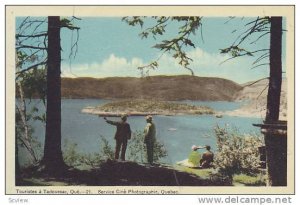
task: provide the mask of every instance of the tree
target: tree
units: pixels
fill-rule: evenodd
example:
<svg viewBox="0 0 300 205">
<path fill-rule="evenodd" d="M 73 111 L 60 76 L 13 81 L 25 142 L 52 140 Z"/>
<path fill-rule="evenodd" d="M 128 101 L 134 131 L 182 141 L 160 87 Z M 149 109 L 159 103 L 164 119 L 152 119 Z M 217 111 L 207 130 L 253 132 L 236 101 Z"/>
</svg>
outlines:
<svg viewBox="0 0 300 205">
<path fill-rule="evenodd" d="M 46 170 L 50 171 L 62 169 L 66 168 L 63 158 L 61 146 L 61 75 L 61 53 L 60 32 L 62 27 L 65 27 L 74 30 L 74 29 L 78 30 L 79 28 L 72 25 L 70 20 L 66 19 L 62 19 L 58 16 L 48 16 L 48 46 L 47 51 L 48 55 L 47 66 L 47 98 L 46 121 L 46 134 L 45 139 L 44 154 L 42 162 L 45 166 Z"/>
<path fill-rule="evenodd" d="M 34 105 L 31 111 L 27 109 L 27 105 L 30 103 L 33 96 L 38 96 L 44 100 L 44 88 L 43 83 L 45 82 L 44 69 L 38 69 L 38 66 L 43 65 L 44 59 L 41 57 L 43 48 L 38 38 L 45 37 L 45 33 L 33 34 L 25 34 L 24 28 L 34 27 L 34 29 L 38 28 L 41 24 L 42 20 L 38 21 L 32 20 L 26 17 L 17 29 L 16 40 L 16 56 L 15 54 L 16 62 L 16 99 L 16 116 L 15 120 L 16 124 L 15 128 L 16 130 L 15 142 L 16 164 L 16 173 L 19 169 L 18 155 L 19 157 L 19 146 L 26 148 L 31 163 L 36 165 L 39 161 L 39 156 L 38 152 L 39 144 L 33 136 L 33 129 L 29 122 L 32 120 L 43 120 L 43 116 L 39 116 L 37 113 L 37 109 Z M 25 43 L 36 37 L 36 42 L 40 46 L 33 44 L 29 45 Z M 36 82 L 40 82 L 37 85 Z"/>
<path fill-rule="evenodd" d="M 278 121 L 279 119 L 280 96 L 281 91 L 282 77 L 282 21 L 282 17 L 271 17 L 270 20 L 271 27 L 270 32 L 270 55 L 269 59 L 270 63 L 270 70 L 269 85 L 267 101 L 267 106 L 266 119 L 265 117 L 266 122 Z"/>
<path fill-rule="evenodd" d="M 276 127 L 279 122 L 279 115 L 280 99 L 282 79 L 282 62 L 281 58 L 282 46 L 282 17 L 271 17 L 270 21 L 271 25 L 270 54 L 270 71 L 269 86 L 267 100 L 267 111 L 265 121 L 266 124 L 271 124 L 271 129 L 265 132 L 265 139 L 266 151 L 267 165 L 269 176 L 269 180 L 268 178 L 269 185 L 278 186 L 287 186 L 287 138 L 286 134 L 275 133 L 277 129 Z"/>
<path fill-rule="evenodd" d="M 287 137 L 281 129 L 286 129 L 286 125 L 279 121 L 280 105 L 280 99 L 282 79 L 282 31 L 283 33 L 282 24 L 282 17 L 275 17 L 257 17 L 256 20 L 249 23 L 249 29 L 240 36 L 240 40 L 235 44 L 228 48 L 222 50 L 222 52 L 231 52 L 233 58 L 245 55 L 252 55 L 254 52 L 246 52 L 242 53 L 239 51 L 245 51 L 245 49 L 240 48 L 241 44 L 254 33 L 258 33 L 259 36 L 255 42 L 270 33 L 270 46 L 267 50 L 267 52 L 261 55 L 255 62 L 259 62 L 264 59 L 268 59 L 268 63 L 270 71 L 269 78 L 267 101 L 265 123 L 266 124 L 260 125 L 265 136 L 266 156 L 266 162 L 268 173 L 268 184 L 272 186 L 287 186 Z M 266 65 L 263 63 L 257 66 Z"/>
<path fill-rule="evenodd" d="M 39 58 L 35 57 L 38 59 L 42 58 L 43 60 L 35 64 L 31 64 L 17 72 L 18 76 L 31 71 L 42 65 L 46 65 L 47 73 L 47 77 L 46 94 L 47 98 L 46 119 L 46 131 L 45 138 L 44 155 L 41 163 L 44 167 L 46 171 L 54 172 L 52 171 L 59 171 L 59 168 L 63 170 L 66 166 L 63 160 L 61 146 L 61 92 L 60 71 L 61 55 L 60 32 L 61 28 L 65 27 L 72 30 L 79 30 L 79 28 L 72 25 L 71 20 L 64 18 L 62 19 L 58 16 L 49 16 L 48 18 L 40 20 L 41 19 L 32 20 L 28 17 L 24 19 L 19 28 L 19 32 L 16 36 L 17 39 L 24 38 L 16 43 L 16 50 L 21 50 L 25 53 L 29 53 L 25 59 L 32 58 L 39 54 Z M 47 32 L 41 30 L 46 29 L 41 26 L 47 24 Z M 30 34 L 24 34 L 25 31 L 29 31 Z M 33 39 L 28 42 L 27 39 Z M 75 20 L 75 17 L 71 18 Z M 73 51 L 73 46 L 71 50 Z"/>
<path fill-rule="evenodd" d="M 254 62 L 253 64 L 259 64 L 254 67 L 258 67 L 264 65 L 269 65 L 270 67 L 269 85 L 267 101 L 267 108 L 265 122 L 273 124 L 278 122 L 279 118 L 280 97 L 282 78 L 281 52 L 282 48 L 282 17 L 257 17 L 256 19 L 245 24 L 246 31 L 242 32 L 230 47 L 222 49 L 220 49 L 221 53 L 229 53 L 232 57 L 227 60 L 239 57 L 246 56 L 253 56 L 258 53 L 262 53 Z M 151 34 L 155 37 L 157 35 L 163 35 L 169 22 L 172 21 L 185 22 L 178 32 L 179 36 L 169 40 L 164 40 L 160 43 L 156 44 L 153 48 L 157 48 L 165 52 L 169 52 L 173 54 L 173 58 L 179 58 L 180 65 L 190 70 L 191 70 L 188 66 L 192 59 L 188 57 L 182 49 L 183 45 L 195 47 L 189 36 L 192 32 L 193 35 L 197 29 L 202 28 L 203 17 L 151 17 L 156 21 L 154 26 L 144 29 L 139 35 L 144 38 Z M 265 139 L 269 180 L 269 185 L 286 185 L 286 137 L 276 138 L 270 134 L 266 134 Z M 251 37 L 257 35 L 256 39 L 250 43 L 255 43 L 270 33 L 270 47 L 253 51 L 249 51 L 241 47 L 242 44 Z M 122 19 L 131 26 L 139 25 L 143 27 L 146 17 L 125 17 Z M 158 67 L 157 60 L 145 66 L 139 67 L 139 69 L 143 68 L 154 69 Z M 260 62 L 267 59 L 268 57 L 270 62 L 264 63 Z M 276 167 L 276 162 L 282 162 Z M 234 19 L 236 17 L 230 17 L 230 20 Z M 192 76 L 194 74 L 192 70 L 191 72 Z"/>
<path fill-rule="evenodd" d="M 56 169 L 59 167 L 65 166 L 64 165 L 61 148 L 61 89 L 60 91 L 61 85 L 60 71 L 61 65 L 60 30 L 60 16 L 49 16 L 48 19 L 48 46 L 47 51 L 48 55 L 47 66 L 47 99 L 46 122 L 46 134 L 45 139 L 44 154 L 42 162 L 49 169 Z"/>
</svg>

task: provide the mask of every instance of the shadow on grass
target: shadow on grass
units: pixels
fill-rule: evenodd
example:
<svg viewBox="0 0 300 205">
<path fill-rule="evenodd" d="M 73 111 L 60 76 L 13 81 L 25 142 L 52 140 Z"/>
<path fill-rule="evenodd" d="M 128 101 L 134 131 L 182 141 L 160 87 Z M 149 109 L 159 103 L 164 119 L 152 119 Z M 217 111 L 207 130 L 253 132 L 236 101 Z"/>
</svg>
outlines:
<svg viewBox="0 0 300 205">
<path fill-rule="evenodd" d="M 40 171 L 36 168 L 32 168 L 24 169 L 20 177 L 16 181 L 16 186 L 69 186 L 73 185 L 92 186 L 229 186 L 229 183 L 215 178 L 203 178 L 190 173 L 178 170 L 166 165 L 156 165 L 152 166 L 143 164 L 138 164 L 134 162 L 120 162 L 108 160 L 108 161 L 102 163 L 99 168 L 95 169 L 87 170 L 70 169 L 64 170 L 54 176 L 53 173 L 48 173 Z"/>
</svg>

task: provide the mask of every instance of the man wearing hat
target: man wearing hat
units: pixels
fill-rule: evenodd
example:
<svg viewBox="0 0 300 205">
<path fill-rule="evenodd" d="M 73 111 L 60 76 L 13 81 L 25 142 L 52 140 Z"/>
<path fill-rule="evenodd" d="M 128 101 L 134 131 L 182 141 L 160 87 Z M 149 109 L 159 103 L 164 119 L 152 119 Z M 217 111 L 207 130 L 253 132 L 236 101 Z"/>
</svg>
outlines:
<svg viewBox="0 0 300 205">
<path fill-rule="evenodd" d="M 200 167 L 203 168 L 208 168 L 212 167 L 212 164 L 214 159 L 214 155 L 212 151 L 211 152 L 211 147 L 208 145 L 207 145 L 202 148 L 206 148 L 206 153 L 205 151 L 202 155 L 202 157 L 200 161 Z"/>
<path fill-rule="evenodd" d="M 125 161 L 125 156 L 127 145 L 127 140 L 131 138 L 131 132 L 130 125 L 126 122 L 127 120 L 127 115 L 122 115 L 121 117 L 121 121 L 115 121 L 107 120 L 106 116 L 105 118 L 104 116 L 104 120 L 109 124 L 116 126 L 117 128 L 114 139 L 116 140 L 115 154 L 115 158 L 116 160 L 119 159 L 119 155 L 121 147 L 122 147 L 121 156 L 121 160 L 124 161 Z"/>
<path fill-rule="evenodd" d="M 155 140 L 156 135 L 156 131 L 155 124 L 153 122 L 152 116 L 149 115 L 145 117 L 147 123 L 145 128 L 144 131 L 145 136 L 144 137 L 144 143 L 146 144 L 147 152 L 147 157 L 148 163 L 153 164 L 153 152 Z"/>
</svg>

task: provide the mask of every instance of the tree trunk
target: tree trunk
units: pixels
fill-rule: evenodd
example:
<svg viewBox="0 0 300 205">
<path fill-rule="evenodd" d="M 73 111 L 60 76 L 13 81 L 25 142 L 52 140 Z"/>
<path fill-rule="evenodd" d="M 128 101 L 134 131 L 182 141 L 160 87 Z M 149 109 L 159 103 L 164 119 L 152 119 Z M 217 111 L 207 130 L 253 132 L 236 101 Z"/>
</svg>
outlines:
<svg viewBox="0 0 300 205">
<path fill-rule="evenodd" d="M 20 169 L 19 158 L 19 154 L 18 143 L 17 134 L 15 136 L 15 182 L 16 180 L 15 185 L 18 185 L 19 181 L 21 177 L 20 176 Z M 17 133 L 17 131 L 15 132 Z"/>
<path fill-rule="evenodd" d="M 267 110 L 265 122 L 271 122 L 278 121 L 279 117 L 280 99 L 281 90 L 282 76 L 282 64 L 281 60 L 282 56 L 282 17 L 271 17 L 271 27 L 270 50 L 270 72 L 269 85 L 267 101 Z"/>
<path fill-rule="evenodd" d="M 15 105 L 17 106 L 18 113 L 19 112 L 22 123 L 22 125 L 24 129 L 24 133 L 18 138 L 25 147 L 29 153 L 30 155 L 31 160 L 35 165 L 38 161 L 38 158 L 32 146 L 31 137 L 29 133 L 29 127 L 27 122 L 26 111 L 26 105 L 23 88 L 21 81 L 17 82 L 17 87 L 19 91 L 20 99 L 19 105 Z"/>
<path fill-rule="evenodd" d="M 48 17 L 48 51 L 47 74 L 47 99 L 46 122 L 46 131 L 44 151 L 44 155 L 42 163 L 45 165 L 46 170 L 54 171 L 65 166 L 62 155 L 61 146 L 61 85 L 60 68 L 61 58 L 60 35 L 60 17 L 56 16 L 52 17 Z"/>
<path fill-rule="evenodd" d="M 268 184 L 272 186 L 287 186 L 287 135 L 274 134 L 275 126 L 279 123 L 280 101 L 281 88 L 282 78 L 282 64 L 281 60 L 282 46 L 282 17 L 271 17 L 270 56 L 270 73 L 269 86 L 267 100 L 267 110 L 266 114 L 265 123 L 268 124 L 274 125 L 272 129 L 265 133 L 266 157 L 267 162 L 268 178 Z"/>
</svg>

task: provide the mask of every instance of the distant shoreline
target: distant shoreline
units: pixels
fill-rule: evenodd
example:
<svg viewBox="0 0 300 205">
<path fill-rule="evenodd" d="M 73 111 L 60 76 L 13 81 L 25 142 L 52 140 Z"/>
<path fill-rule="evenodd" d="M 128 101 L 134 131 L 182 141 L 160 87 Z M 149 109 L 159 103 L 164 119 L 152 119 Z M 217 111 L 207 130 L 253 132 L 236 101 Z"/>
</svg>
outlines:
<svg viewBox="0 0 300 205">
<path fill-rule="evenodd" d="M 105 117 L 117 117 L 123 115 L 121 114 L 126 114 L 130 116 L 137 116 L 158 115 L 170 116 L 179 115 L 192 115 L 211 114 L 215 114 L 214 110 L 208 107 L 204 106 L 198 106 L 190 105 L 183 103 L 177 103 L 164 101 L 150 100 L 124 100 L 122 101 L 116 101 L 104 104 L 104 105 L 92 107 L 86 107 L 81 110 L 82 113 L 92 114 Z"/>
<path fill-rule="evenodd" d="M 134 112 L 127 111 L 111 112 L 105 112 L 98 109 L 94 107 L 86 107 L 88 108 L 84 108 L 80 111 L 83 113 L 97 115 L 101 117 L 119 117 L 124 114 L 126 114 L 129 116 L 141 116 L 154 115 L 152 116 L 159 115 L 167 116 L 184 115 L 200 115 L 200 110 L 190 111 L 172 112 L 164 111 L 166 112 L 144 112 L 132 111 Z M 204 112 L 203 114 L 205 114 Z"/>
<path fill-rule="evenodd" d="M 266 115 L 266 110 L 257 110 L 259 109 L 254 110 L 249 108 L 241 107 L 243 108 L 235 109 L 237 110 L 227 111 L 223 112 L 224 115 L 239 117 L 253 117 L 258 118 L 265 119 Z M 279 118 L 279 120 L 287 120 L 286 111 L 287 110 L 281 110 Z"/>
</svg>

